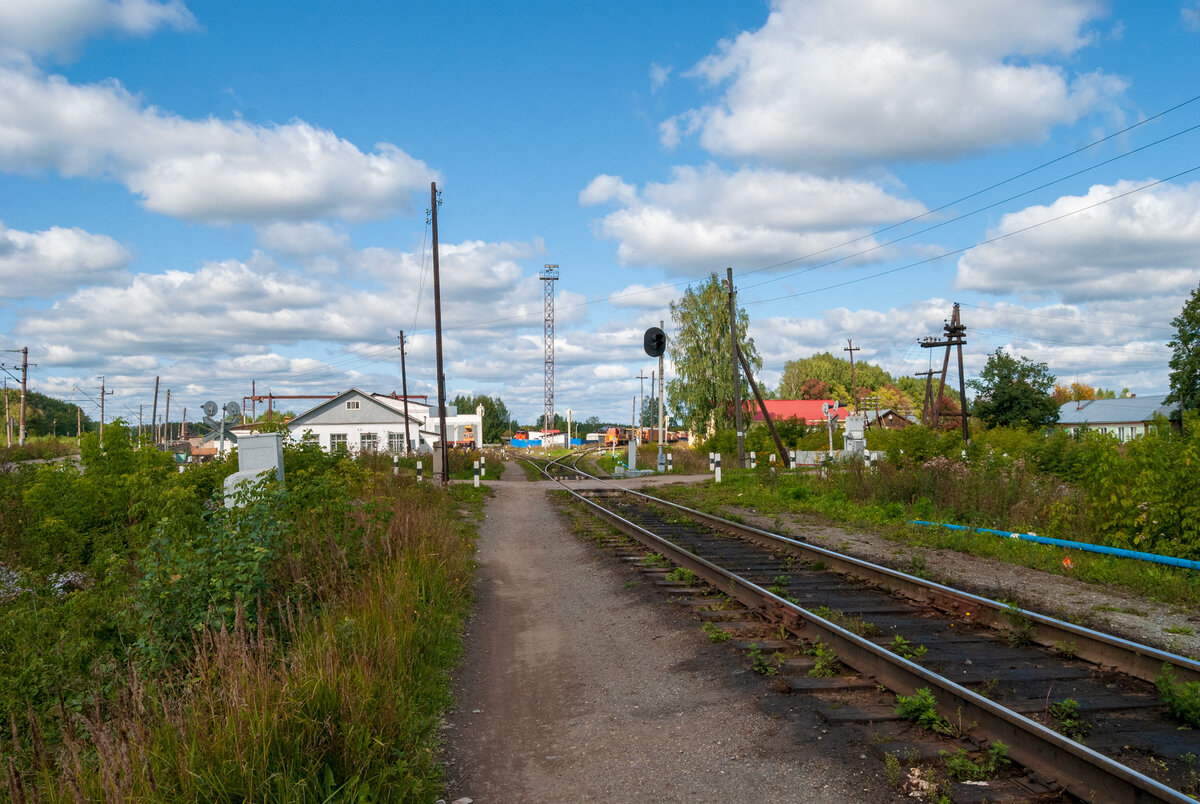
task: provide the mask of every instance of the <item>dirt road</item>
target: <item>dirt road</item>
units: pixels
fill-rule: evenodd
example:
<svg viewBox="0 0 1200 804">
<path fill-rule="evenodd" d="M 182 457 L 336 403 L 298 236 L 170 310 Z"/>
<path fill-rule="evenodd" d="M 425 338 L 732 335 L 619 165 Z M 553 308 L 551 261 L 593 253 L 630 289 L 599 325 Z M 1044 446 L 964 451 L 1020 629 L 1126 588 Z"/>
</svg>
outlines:
<svg viewBox="0 0 1200 804">
<path fill-rule="evenodd" d="M 467 796 L 475 802 L 644 801 L 733 802 L 855 802 L 896 800 L 875 759 L 867 760 L 869 736 L 856 728 L 831 730 L 814 716 L 805 698 L 780 696 L 728 647 L 709 644 L 692 615 L 669 603 L 636 573 L 573 535 L 547 496 L 552 484 L 517 482 L 513 466 L 488 503 L 479 541 L 476 611 L 468 627 L 466 653 L 455 679 L 456 709 L 449 715 L 443 732 L 448 802 Z"/>
</svg>

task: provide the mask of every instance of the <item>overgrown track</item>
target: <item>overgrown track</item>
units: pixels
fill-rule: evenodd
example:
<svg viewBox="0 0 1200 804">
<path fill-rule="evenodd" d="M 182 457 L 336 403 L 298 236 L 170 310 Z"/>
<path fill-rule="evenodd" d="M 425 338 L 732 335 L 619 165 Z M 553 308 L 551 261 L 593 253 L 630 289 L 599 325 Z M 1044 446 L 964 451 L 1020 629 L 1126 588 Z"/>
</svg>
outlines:
<svg viewBox="0 0 1200 804">
<path fill-rule="evenodd" d="M 584 468 L 579 466 L 580 462 L 600 450 L 596 448 L 587 448 L 581 451 L 572 452 L 553 459 L 525 456 L 518 458 L 541 471 L 547 479 L 558 480 L 582 479 L 586 478 L 599 479 L 606 479 L 591 474 Z"/>
<path fill-rule="evenodd" d="M 897 694 L 910 695 L 927 686 L 934 692 L 941 716 L 976 726 L 971 735 L 1005 742 L 1013 759 L 1084 801 L 1193 801 L 1177 788 L 1196 784 L 1192 766 L 1200 752 L 1200 734 L 1172 721 L 1150 682 L 1169 664 L 1178 683 L 1200 681 L 1200 663 L 960 591 L 789 538 L 708 515 L 640 493 L 613 488 L 602 491 L 569 492 L 622 531 L 799 638 L 832 647 L 841 662 Z M 926 653 L 916 662 L 889 651 L 898 635 L 912 648 L 924 646 Z M 787 682 L 796 689 L 813 687 L 808 677 Z M 876 713 L 880 720 L 891 719 L 890 708 Z M 1086 740 L 1084 745 L 1048 726 Z"/>
</svg>

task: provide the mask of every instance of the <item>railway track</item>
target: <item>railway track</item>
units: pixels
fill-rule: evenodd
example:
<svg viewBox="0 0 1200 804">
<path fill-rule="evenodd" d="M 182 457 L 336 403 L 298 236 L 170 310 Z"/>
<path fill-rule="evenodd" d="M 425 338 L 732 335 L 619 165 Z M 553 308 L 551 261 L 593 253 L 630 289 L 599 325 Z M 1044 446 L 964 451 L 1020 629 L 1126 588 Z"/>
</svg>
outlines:
<svg viewBox="0 0 1200 804">
<path fill-rule="evenodd" d="M 1025 788 L 1033 799 L 1046 791 L 1038 779 L 1085 802 L 1195 801 L 1184 790 L 1196 792 L 1200 758 L 1200 732 L 1179 726 L 1161 702 L 1153 684 L 1167 666 L 1178 685 L 1200 684 L 1200 663 L 997 601 L 990 600 L 770 532 L 735 523 L 638 492 L 610 486 L 600 490 L 577 490 L 563 484 L 578 502 L 640 544 L 644 550 L 686 570 L 719 594 L 701 594 L 685 586 L 675 588 L 679 600 L 694 605 L 704 618 L 736 635 L 748 626 L 727 620 L 757 616 L 777 635 L 753 640 L 756 663 L 774 661 L 780 687 L 797 692 L 860 689 L 867 698 L 877 685 L 904 697 L 931 693 L 944 730 L 969 733 L 977 743 L 1003 741 L 1012 759 L 1033 773 Z M 876 695 L 876 699 L 829 714 L 832 722 L 884 722 L 896 719 L 892 698 Z M 859 675 L 829 678 L 809 675 L 814 662 L 799 655 L 803 649 L 824 657 L 826 668 L 840 662 Z M 741 605 L 743 611 L 731 613 L 729 600 Z M 572 476 L 584 474 L 572 465 Z"/>
</svg>

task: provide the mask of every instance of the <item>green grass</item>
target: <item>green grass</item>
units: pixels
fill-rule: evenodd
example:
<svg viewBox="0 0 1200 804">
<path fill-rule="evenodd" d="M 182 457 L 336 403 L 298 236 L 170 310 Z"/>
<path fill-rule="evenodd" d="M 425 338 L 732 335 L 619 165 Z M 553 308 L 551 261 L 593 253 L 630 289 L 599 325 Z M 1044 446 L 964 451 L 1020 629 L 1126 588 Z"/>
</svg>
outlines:
<svg viewBox="0 0 1200 804">
<path fill-rule="evenodd" d="M 36 788 L 42 801 L 111 800 L 431 801 L 441 792 L 442 778 L 436 759 L 440 714 L 450 702 L 449 672 L 461 649 L 462 626 L 469 607 L 476 526 L 486 491 L 463 485 L 442 489 L 396 482 L 386 477 L 356 491 L 359 506 L 386 506 L 382 529 L 350 537 L 369 540 L 370 549 L 352 572 L 332 572 L 352 542 L 327 544 L 330 568 L 302 567 L 311 579 L 338 579 L 322 604 L 308 596 L 280 601 L 278 612 L 239 605 L 231 629 L 200 629 L 195 646 L 171 673 L 145 674 L 124 666 L 97 667 L 94 681 L 110 695 L 77 711 L 72 729 L 59 729 L 67 713 L 42 713 L 35 721 L 46 742 L 26 737 L 6 750 L 28 801 Z"/>
</svg>

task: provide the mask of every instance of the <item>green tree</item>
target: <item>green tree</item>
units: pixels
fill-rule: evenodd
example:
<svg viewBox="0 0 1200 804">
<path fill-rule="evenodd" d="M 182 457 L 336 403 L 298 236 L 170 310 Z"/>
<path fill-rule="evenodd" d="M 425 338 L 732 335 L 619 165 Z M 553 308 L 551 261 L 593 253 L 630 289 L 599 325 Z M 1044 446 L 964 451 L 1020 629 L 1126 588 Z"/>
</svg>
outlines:
<svg viewBox="0 0 1200 804">
<path fill-rule="evenodd" d="M 483 406 L 483 429 L 482 438 L 484 444 L 497 444 L 503 441 L 512 425 L 511 416 L 504 402 L 498 397 L 494 398 L 483 395 L 468 396 L 460 394 L 455 396 L 450 404 L 456 407 L 460 414 L 473 414 L 479 406 Z"/>
<path fill-rule="evenodd" d="M 829 352 L 822 352 L 803 359 L 790 361 L 785 365 L 779 389 L 780 398 L 793 399 L 820 399 L 835 398 L 847 405 L 851 402 L 851 379 L 858 387 L 858 395 L 860 399 L 894 382 L 890 374 L 880 367 L 865 361 L 855 361 L 852 373 L 850 360 L 835 356 Z"/>
<path fill-rule="evenodd" d="M 1058 405 L 1053 396 L 1055 378 L 1049 374 L 1047 364 L 1035 362 L 1023 356 L 1015 359 L 998 348 L 988 359 L 979 377 L 966 383 L 979 394 L 974 404 L 974 414 L 990 427 L 1005 426 L 1035 429 L 1054 423 L 1058 416 Z"/>
<path fill-rule="evenodd" d="M 666 395 L 671 407 L 671 419 L 695 431 L 706 432 L 711 417 L 718 428 L 729 425 L 733 420 L 732 402 L 733 392 L 728 296 L 726 288 L 715 272 L 700 287 L 689 287 L 679 301 L 671 303 L 671 316 L 675 332 L 668 342 L 669 356 L 674 365 L 676 377 L 667 383 Z M 747 333 L 749 317 L 740 305 L 735 312 L 739 345 L 746 360 L 757 374 L 763 362 Z M 749 385 L 742 375 L 742 399 L 750 398 Z"/>
<path fill-rule="evenodd" d="M 1174 420 L 1180 420 L 1182 412 L 1200 410 L 1200 286 L 1199 284 L 1172 323 L 1177 335 L 1167 344 L 1172 350 L 1172 356 L 1169 362 L 1170 372 L 1170 392 L 1165 400 L 1167 404 L 1178 404 L 1178 410 L 1171 415 Z"/>
</svg>

